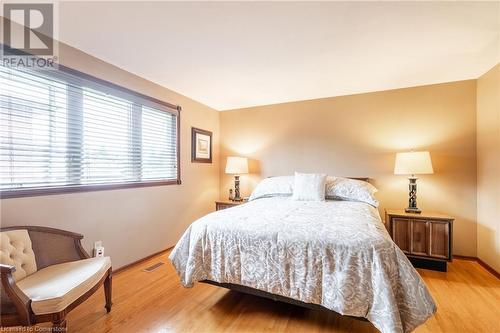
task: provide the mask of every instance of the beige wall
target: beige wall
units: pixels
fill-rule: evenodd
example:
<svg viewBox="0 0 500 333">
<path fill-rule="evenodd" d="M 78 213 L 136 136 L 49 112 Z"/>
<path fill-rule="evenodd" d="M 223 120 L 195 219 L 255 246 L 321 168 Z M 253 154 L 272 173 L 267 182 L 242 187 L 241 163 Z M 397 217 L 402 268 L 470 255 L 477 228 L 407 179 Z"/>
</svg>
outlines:
<svg viewBox="0 0 500 333">
<path fill-rule="evenodd" d="M 168 102 L 181 105 L 183 109 L 181 113 L 181 173 L 182 185 L 165 186 L 44 196 L 12 199 L 4 199 L 0 201 L 1 215 L 1 226 L 20 225 L 40 225 L 71 230 L 85 235 L 84 244 L 87 249 L 91 248 L 94 241 L 103 240 L 107 256 L 111 255 L 114 268 L 127 264 L 173 245 L 191 222 L 214 209 L 214 201 L 219 195 L 219 112 L 174 92 L 106 63 L 75 49 L 62 45 L 60 51 L 60 61 L 70 67 Z M 193 164 L 190 160 L 190 130 L 191 126 L 213 131 L 213 164 Z"/>
<path fill-rule="evenodd" d="M 243 195 L 248 195 L 259 179 L 266 176 L 292 174 L 295 170 L 306 172 L 325 172 L 332 175 L 353 176 L 369 176 L 380 191 L 377 196 L 381 202 L 380 213 L 386 208 L 404 208 L 407 204 L 407 178 L 393 175 L 395 152 L 411 150 L 430 150 L 436 174 L 422 176 L 419 182 L 418 202 L 421 209 L 438 211 L 455 216 L 454 233 L 454 254 L 476 256 L 476 84 L 474 80 L 347 96 L 265 106 L 222 112 L 220 118 L 221 148 L 221 196 L 226 197 L 233 179 L 223 173 L 226 156 L 235 154 L 251 157 L 251 174 L 242 178 Z"/>
<path fill-rule="evenodd" d="M 500 273 L 500 63 L 492 69 L 477 80 L 477 253 L 478 257 Z"/>
</svg>

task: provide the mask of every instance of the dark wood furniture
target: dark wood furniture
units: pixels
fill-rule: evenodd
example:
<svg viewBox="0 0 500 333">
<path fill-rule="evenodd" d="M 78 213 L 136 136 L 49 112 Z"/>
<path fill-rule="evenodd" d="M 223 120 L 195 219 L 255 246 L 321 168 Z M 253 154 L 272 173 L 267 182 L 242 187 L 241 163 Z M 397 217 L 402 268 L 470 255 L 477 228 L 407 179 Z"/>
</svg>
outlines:
<svg viewBox="0 0 500 333">
<path fill-rule="evenodd" d="M 112 302 L 112 271 L 110 267 L 101 280 L 89 290 L 60 312 L 40 315 L 34 314 L 31 308 L 31 301 L 16 284 L 13 275 L 15 267 L 10 265 L 0 264 L 1 274 L 1 288 L 0 327 L 13 326 L 31 326 L 38 323 L 47 322 L 53 322 L 53 331 L 58 332 L 66 331 L 66 314 L 87 299 L 98 290 L 100 286 L 104 284 L 106 307 L 108 314 L 111 310 Z M 23 229 L 27 230 L 31 240 L 38 270 L 48 266 L 90 258 L 87 252 L 82 248 L 81 241 L 83 235 L 67 231 L 52 228 L 36 226 L 17 226 L 1 228 L 0 231 L 18 230 Z"/>
<path fill-rule="evenodd" d="M 217 211 L 229 208 L 245 203 L 247 201 L 232 201 L 229 200 L 225 201 L 216 201 L 215 203 L 216 207 L 216 211 Z"/>
<path fill-rule="evenodd" d="M 452 217 L 442 214 L 430 212 L 424 212 L 420 214 L 408 213 L 402 210 L 386 210 L 386 225 L 393 240 L 407 256 L 415 267 L 431 269 L 441 271 L 447 271 L 447 262 L 452 260 L 452 232 L 454 219 Z"/>
</svg>

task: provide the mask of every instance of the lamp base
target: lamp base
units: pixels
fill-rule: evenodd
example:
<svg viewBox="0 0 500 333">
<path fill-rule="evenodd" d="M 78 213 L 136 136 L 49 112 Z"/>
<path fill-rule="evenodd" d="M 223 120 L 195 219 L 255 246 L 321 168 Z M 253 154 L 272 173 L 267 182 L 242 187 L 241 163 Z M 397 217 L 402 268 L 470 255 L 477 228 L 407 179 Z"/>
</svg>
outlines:
<svg viewBox="0 0 500 333">
<path fill-rule="evenodd" d="M 405 208 L 405 212 L 409 213 L 420 214 L 421 210 L 417 207 L 417 180 L 418 178 L 413 175 L 409 178 L 409 199 L 408 206 L 409 207 Z"/>
<path fill-rule="evenodd" d="M 417 208 L 413 208 L 407 207 L 409 208 L 405 208 L 405 212 L 409 213 L 420 214 L 421 212 L 421 210 Z"/>
<path fill-rule="evenodd" d="M 242 201 L 242 197 L 240 195 L 240 184 L 239 175 L 235 175 L 235 195 L 233 199 L 233 201 Z"/>
</svg>

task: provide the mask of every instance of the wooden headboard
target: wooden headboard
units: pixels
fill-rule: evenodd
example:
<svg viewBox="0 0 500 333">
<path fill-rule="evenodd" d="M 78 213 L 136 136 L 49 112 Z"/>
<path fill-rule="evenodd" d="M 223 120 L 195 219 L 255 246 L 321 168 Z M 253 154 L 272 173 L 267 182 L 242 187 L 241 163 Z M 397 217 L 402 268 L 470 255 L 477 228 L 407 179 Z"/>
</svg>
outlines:
<svg viewBox="0 0 500 333">
<path fill-rule="evenodd" d="M 346 177 L 346 178 L 358 180 L 362 181 L 369 182 L 370 178 L 366 177 Z"/>
</svg>

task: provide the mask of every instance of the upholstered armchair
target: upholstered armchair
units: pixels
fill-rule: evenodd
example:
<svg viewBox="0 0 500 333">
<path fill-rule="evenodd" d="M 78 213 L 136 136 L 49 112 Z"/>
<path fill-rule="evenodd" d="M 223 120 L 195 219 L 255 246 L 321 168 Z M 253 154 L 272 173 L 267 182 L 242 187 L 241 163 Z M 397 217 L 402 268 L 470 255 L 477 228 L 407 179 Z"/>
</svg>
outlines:
<svg viewBox="0 0 500 333">
<path fill-rule="evenodd" d="M 0 326 L 29 326 L 43 322 L 52 322 L 54 331 L 63 331 L 66 327 L 66 314 L 88 298 L 104 283 L 106 308 L 108 313 L 111 309 L 112 280 L 111 275 L 111 262 L 109 257 L 91 258 L 82 247 L 81 243 L 82 235 L 52 228 L 31 226 L 0 228 L 1 303 L 0 307 L 1 319 Z"/>
</svg>

